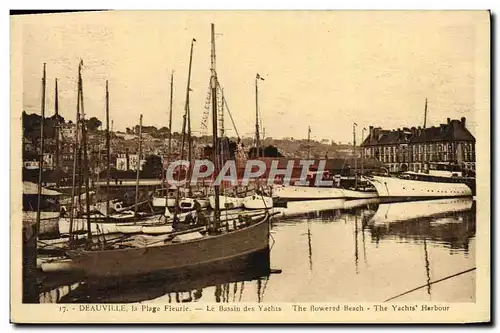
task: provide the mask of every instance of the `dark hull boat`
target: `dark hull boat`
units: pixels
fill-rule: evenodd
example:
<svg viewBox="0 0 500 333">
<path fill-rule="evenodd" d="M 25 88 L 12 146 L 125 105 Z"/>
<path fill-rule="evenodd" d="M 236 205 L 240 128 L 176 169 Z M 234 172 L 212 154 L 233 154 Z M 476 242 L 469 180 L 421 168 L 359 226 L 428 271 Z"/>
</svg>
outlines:
<svg viewBox="0 0 500 333">
<path fill-rule="evenodd" d="M 86 277 L 91 278 L 130 277 L 139 276 L 157 272 L 173 272 L 202 267 L 216 265 L 265 249 L 269 246 L 269 213 L 252 220 L 249 225 L 243 226 L 232 231 L 226 231 L 220 234 L 212 235 L 208 233 L 204 235 L 197 232 L 190 234 L 183 239 L 177 240 L 176 238 L 169 240 L 153 242 L 148 245 L 126 248 L 97 251 L 79 250 L 68 251 L 68 255 L 72 260 L 76 269 L 83 271 Z"/>
<path fill-rule="evenodd" d="M 235 260 L 225 261 L 223 265 L 211 265 L 210 269 L 188 269 L 179 274 L 174 275 L 164 274 L 149 274 L 140 278 L 132 278 L 119 281 L 115 279 L 110 279 L 93 283 L 93 281 L 86 281 L 70 292 L 51 301 L 61 303 L 125 303 L 140 302 L 162 297 L 170 302 L 174 302 L 181 293 L 193 293 L 193 302 L 198 299 L 195 295 L 205 292 L 204 288 L 268 278 L 272 272 L 270 266 L 270 249 L 266 248 L 246 256 L 239 257 Z"/>
</svg>

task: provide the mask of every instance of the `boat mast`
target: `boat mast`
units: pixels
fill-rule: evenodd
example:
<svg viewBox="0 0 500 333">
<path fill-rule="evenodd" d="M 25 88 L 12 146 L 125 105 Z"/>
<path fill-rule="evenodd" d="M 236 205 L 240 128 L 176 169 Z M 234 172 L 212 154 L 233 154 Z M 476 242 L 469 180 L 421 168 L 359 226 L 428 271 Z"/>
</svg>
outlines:
<svg viewBox="0 0 500 333">
<path fill-rule="evenodd" d="M 256 123 L 255 127 L 256 129 L 255 133 L 256 157 L 261 157 L 260 137 L 259 128 L 259 117 L 258 96 L 258 81 L 260 80 L 264 80 L 257 72 L 255 80 L 255 97 L 256 119 Z"/>
<path fill-rule="evenodd" d="M 363 180 L 364 170 L 364 147 L 361 147 L 361 176 L 360 180 L 362 181 Z M 366 129 L 365 127 L 362 128 L 361 145 L 363 145 L 364 141 L 364 133 Z"/>
<path fill-rule="evenodd" d="M 307 152 L 307 158 L 309 161 L 310 157 L 310 146 L 311 148 L 310 142 L 311 128 L 309 125 L 308 129 L 307 146 L 308 151 Z"/>
<path fill-rule="evenodd" d="M 355 176 L 354 174 L 355 180 L 355 189 L 357 189 L 357 164 L 356 145 L 356 129 L 357 125 L 355 122 L 353 125 L 353 152 L 354 162 Z"/>
<path fill-rule="evenodd" d="M 427 98 L 425 98 L 424 116 L 424 122 L 423 126 L 424 130 L 426 128 L 427 114 L 428 106 L 427 102 Z"/>
<path fill-rule="evenodd" d="M 214 174 L 218 176 L 219 169 L 218 156 L 217 158 L 219 144 L 217 136 L 217 80 L 216 65 L 215 42 L 215 28 L 213 22 L 211 25 L 211 85 L 212 110 L 212 114 L 213 136 L 212 142 L 213 150 Z M 214 216 L 215 228 L 218 229 L 218 222 L 220 217 L 219 194 L 219 187 L 216 183 L 214 186 L 215 204 L 214 211 Z"/>
<path fill-rule="evenodd" d="M 187 115 L 187 124 L 188 128 L 187 132 L 188 146 L 188 160 L 190 164 L 188 168 L 187 176 L 188 181 L 190 179 L 191 172 L 192 154 L 192 137 L 191 128 L 190 105 L 190 93 L 191 89 L 190 87 L 191 79 L 192 63 L 194 43 L 197 41 L 193 38 L 191 42 L 190 57 L 189 63 L 188 76 L 186 92 L 185 111 Z M 188 195 L 191 196 L 191 186 L 187 180 L 186 185 L 188 189 Z"/>
<path fill-rule="evenodd" d="M 172 119 L 173 97 L 173 71 L 171 72 L 170 85 L 170 95 L 169 112 L 168 137 L 167 158 L 167 169 L 170 161 L 171 151 L 172 128 Z M 165 171 L 165 217 L 168 215 L 166 215 L 168 208 L 168 201 L 169 193 L 168 188 L 169 190 L 167 175 Z"/>
<path fill-rule="evenodd" d="M 55 135 L 55 169 L 57 170 L 56 179 L 56 188 L 59 188 L 60 182 L 60 177 L 59 172 L 60 168 L 59 155 L 59 127 L 60 125 L 59 120 L 58 89 L 58 80 L 56 77 L 55 82 L 55 111 L 56 125 L 55 130 L 56 128 Z"/>
<path fill-rule="evenodd" d="M 137 220 L 138 201 L 139 197 L 139 188 L 140 168 L 141 164 L 142 144 L 142 122 L 143 116 L 141 113 L 140 118 L 139 124 L 138 143 L 138 153 L 136 165 L 136 184 L 135 199 L 134 214 L 135 219 Z"/>
<path fill-rule="evenodd" d="M 43 67 L 42 88 L 41 111 L 40 136 L 40 144 L 39 167 L 38 181 L 37 198 L 37 205 L 36 224 L 35 229 L 36 235 L 37 237 L 40 229 L 41 213 L 41 206 L 42 186 L 43 178 L 42 180 L 43 166 L 44 142 L 44 128 L 45 106 L 45 102 L 46 80 L 46 65 L 44 62 Z"/>
<path fill-rule="evenodd" d="M 76 114 L 75 131 L 75 141 L 73 147 L 73 159 L 72 182 L 72 188 L 70 206 L 70 218 L 69 233 L 70 235 L 69 240 L 69 244 L 72 248 L 73 232 L 74 212 L 76 189 L 76 176 L 77 168 L 79 168 L 79 153 L 80 149 L 79 147 L 80 113 L 80 82 L 78 78 L 77 83 L 77 110 Z M 82 65 L 82 62 L 80 62 L 79 67 L 79 72 Z"/>
<path fill-rule="evenodd" d="M 81 73 L 81 65 L 79 68 L 79 80 L 80 98 L 82 118 L 82 140 L 83 148 L 84 170 L 85 190 L 86 218 L 87 222 L 88 240 L 88 244 L 91 245 L 92 233 L 91 229 L 90 210 L 90 206 L 89 183 L 89 167 L 88 152 L 87 131 L 85 121 L 84 103 L 83 92 L 83 83 Z"/>
<path fill-rule="evenodd" d="M 183 160 L 184 158 L 185 143 L 186 135 L 186 129 L 187 119 L 189 115 L 189 91 L 190 79 L 191 63 L 193 47 L 195 40 L 193 37 L 191 44 L 190 59 L 190 63 L 188 77 L 188 84 L 187 88 L 186 97 L 185 111 L 183 116 L 182 135 L 181 150 L 181 154 L 180 159 Z M 180 191 L 180 187 L 177 188 L 176 196 L 174 212 L 173 221 L 174 219 L 174 229 L 176 226 L 177 214 L 179 209 Z M 181 170 L 179 170 L 177 180 L 180 181 Z M 188 166 L 188 170 L 186 176 L 187 179 L 187 174 L 189 174 L 189 170 L 190 166 Z"/>
<path fill-rule="evenodd" d="M 109 200 L 110 175 L 110 140 L 109 117 L 109 99 L 108 80 L 106 80 L 106 155 L 107 155 L 106 159 L 107 163 L 106 170 L 106 215 L 109 216 L 110 205 Z"/>
</svg>

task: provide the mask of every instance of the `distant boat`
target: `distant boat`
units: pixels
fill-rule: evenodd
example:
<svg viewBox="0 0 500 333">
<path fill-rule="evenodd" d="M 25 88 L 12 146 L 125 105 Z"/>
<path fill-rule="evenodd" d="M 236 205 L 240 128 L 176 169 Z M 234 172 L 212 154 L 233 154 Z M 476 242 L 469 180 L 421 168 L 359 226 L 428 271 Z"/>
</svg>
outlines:
<svg viewBox="0 0 500 333">
<path fill-rule="evenodd" d="M 376 189 L 380 198 L 424 198 L 447 197 L 461 197 L 472 196 L 472 191 L 466 184 L 460 183 L 439 182 L 407 179 L 394 177 L 382 176 L 372 176 L 367 178 L 368 180 Z"/>
<path fill-rule="evenodd" d="M 336 199 L 362 199 L 378 197 L 378 194 L 374 191 L 359 191 L 340 188 L 332 187 L 322 187 L 300 186 L 293 185 L 295 186 L 284 186 L 278 187 L 273 191 L 273 195 L 275 206 L 291 201 L 327 200 Z"/>
<path fill-rule="evenodd" d="M 475 195 L 476 189 L 476 180 L 473 172 L 471 170 L 463 172 L 461 166 L 448 163 L 441 163 L 436 162 L 432 163 L 428 163 L 428 170 L 415 172 L 411 171 L 402 172 L 401 177 L 408 179 L 436 182 L 449 183 L 462 183 L 467 185 L 472 191 L 472 195 Z"/>
<path fill-rule="evenodd" d="M 242 201 L 243 207 L 246 209 L 269 209 L 273 207 L 273 198 L 269 196 L 265 196 L 256 194 L 248 196 L 246 196 Z"/>
</svg>

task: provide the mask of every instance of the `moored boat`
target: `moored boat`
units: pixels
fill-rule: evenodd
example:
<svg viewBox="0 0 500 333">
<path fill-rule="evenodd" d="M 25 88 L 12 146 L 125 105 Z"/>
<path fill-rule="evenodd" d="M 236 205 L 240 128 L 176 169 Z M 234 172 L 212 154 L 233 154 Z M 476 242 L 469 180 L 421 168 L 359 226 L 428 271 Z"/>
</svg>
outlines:
<svg viewBox="0 0 500 333">
<path fill-rule="evenodd" d="M 246 255 L 265 249 L 269 246 L 269 215 L 265 214 L 249 225 L 244 225 L 232 231 L 215 234 L 206 233 L 200 238 L 184 240 L 177 238 L 177 242 L 172 242 L 172 239 L 166 239 L 160 242 L 151 242 L 142 246 L 119 249 L 93 251 L 87 250 L 71 250 L 67 252 L 69 256 L 88 277 L 102 278 L 136 276 L 155 272 L 179 270 L 186 268 L 208 265 Z"/>
<path fill-rule="evenodd" d="M 406 179 L 394 177 L 382 176 L 372 176 L 367 178 L 377 190 L 379 197 L 384 198 L 425 198 L 448 197 L 461 197 L 472 196 L 472 191 L 466 184 L 460 183 L 441 182 L 418 180 Z"/>
<path fill-rule="evenodd" d="M 327 200 L 338 199 L 360 199 L 373 198 L 378 196 L 377 191 L 362 191 L 333 187 L 323 187 L 299 186 L 293 185 L 295 186 L 282 186 L 275 189 L 273 196 L 275 206 L 282 206 L 285 202 L 296 201 Z"/>
<path fill-rule="evenodd" d="M 273 207 L 273 198 L 268 196 L 265 196 L 254 194 L 255 195 L 247 196 L 242 200 L 242 204 L 245 209 L 269 209 Z"/>
</svg>

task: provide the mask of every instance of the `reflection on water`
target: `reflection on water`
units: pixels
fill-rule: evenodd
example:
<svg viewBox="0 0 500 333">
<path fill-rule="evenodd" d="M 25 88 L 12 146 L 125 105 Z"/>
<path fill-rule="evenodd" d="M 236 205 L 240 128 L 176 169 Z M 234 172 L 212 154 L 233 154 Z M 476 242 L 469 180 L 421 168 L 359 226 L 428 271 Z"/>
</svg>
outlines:
<svg viewBox="0 0 500 333">
<path fill-rule="evenodd" d="M 295 214 L 273 221 L 273 245 L 270 252 L 259 255 L 246 271 L 218 273 L 201 272 L 197 274 L 175 279 L 151 276 L 147 281 L 131 281 L 116 287 L 102 287 L 82 283 L 65 287 L 64 292 L 60 290 L 45 293 L 42 302 L 157 302 L 161 303 L 212 302 L 229 303 L 244 302 L 381 302 L 401 294 L 395 301 L 475 302 L 475 272 L 471 271 L 438 283 L 433 282 L 475 267 L 475 202 L 471 199 L 444 199 L 423 201 L 379 204 L 376 199 L 349 201 L 325 211 L 310 211 L 299 215 Z M 282 270 L 281 274 L 270 274 L 276 269 Z M 404 293 L 421 286 L 414 292 Z"/>
<path fill-rule="evenodd" d="M 475 236 L 475 206 L 473 200 L 461 198 L 462 199 L 444 199 L 418 202 L 416 203 L 408 202 L 393 204 L 380 204 L 376 213 L 368 222 L 369 227 L 373 240 L 378 243 L 383 238 L 391 238 L 400 241 L 411 241 L 424 242 L 427 240 L 431 240 L 444 246 L 454 250 L 461 250 L 468 252 L 470 238 Z"/>
</svg>

